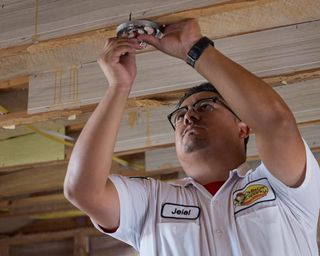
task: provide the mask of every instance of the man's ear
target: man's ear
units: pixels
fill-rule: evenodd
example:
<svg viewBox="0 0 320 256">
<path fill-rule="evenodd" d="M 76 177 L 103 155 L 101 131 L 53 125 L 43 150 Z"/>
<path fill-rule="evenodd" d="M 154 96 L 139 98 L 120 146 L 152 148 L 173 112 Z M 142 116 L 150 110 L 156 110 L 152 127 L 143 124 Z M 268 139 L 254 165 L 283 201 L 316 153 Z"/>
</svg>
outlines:
<svg viewBox="0 0 320 256">
<path fill-rule="evenodd" d="M 247 138 L 249 135 L 251 130 L 247 124 L 242 121 L 239 121 L 238 123 L 239 133 L 239 137 L 245 139 L 243 138 Z"/>
</svg>

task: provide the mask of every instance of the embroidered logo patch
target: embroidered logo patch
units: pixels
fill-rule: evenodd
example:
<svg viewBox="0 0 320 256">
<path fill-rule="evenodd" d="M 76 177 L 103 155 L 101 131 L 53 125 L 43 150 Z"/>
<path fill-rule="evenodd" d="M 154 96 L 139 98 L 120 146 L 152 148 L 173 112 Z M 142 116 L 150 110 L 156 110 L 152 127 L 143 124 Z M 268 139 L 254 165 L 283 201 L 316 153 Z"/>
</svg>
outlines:
<svg viewBox="0 0 320 256">
<path fill-rule="evenodd" d="M 257 184 L 253 185 L 249 185 L 243 192 L 239 192 L 235 195 L 234 204 L 235 205 L 239 206 L 248 205 L 265 196 L 266 196 L 269 190 L 265 185 L 260 184 Z"/>
<path fill-rule="evenodd" d="M 233 193 L 233 204 L 235 208 L 235 213 L 248 208 L 258 203 L 262 202 L 275 200 L 275 196 L 274 192 L 267 179 L 266 178 L 262 178 L 251 182 L 247 184 L 244 188 L 237 190 Z"/>
<path fill-rule="evenodd" d="M 161 213 L 161 217 L 166 218 L 183 219 L 187 219 L 194 220 L 198 218 L 200 214 L 200 208 L 196 206 L 184 205 L 175 204 L 171 203 L 164 203 L 162 206 Z"/>
</svg>

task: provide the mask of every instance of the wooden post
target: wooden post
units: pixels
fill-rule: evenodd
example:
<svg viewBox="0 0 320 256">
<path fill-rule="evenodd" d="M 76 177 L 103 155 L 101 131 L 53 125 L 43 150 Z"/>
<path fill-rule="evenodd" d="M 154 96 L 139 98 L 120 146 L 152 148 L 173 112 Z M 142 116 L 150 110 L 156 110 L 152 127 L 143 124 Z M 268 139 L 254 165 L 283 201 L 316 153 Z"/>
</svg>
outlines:
<svg viewBox="0 0 320 256">
<path fill-rule="evenodd" d="M 0 244 L 0 255 L 3 256 L 9 256 L 9 245 L 6 243 L 7 244 L 1 243 Z"/>
<path fill-rule="evenodd" d="M 74 245 L 73 256 L 88 256 L 89 254 L 89 238 L 86 234 L 79 232 L 74 235 Z"/>
</svg>

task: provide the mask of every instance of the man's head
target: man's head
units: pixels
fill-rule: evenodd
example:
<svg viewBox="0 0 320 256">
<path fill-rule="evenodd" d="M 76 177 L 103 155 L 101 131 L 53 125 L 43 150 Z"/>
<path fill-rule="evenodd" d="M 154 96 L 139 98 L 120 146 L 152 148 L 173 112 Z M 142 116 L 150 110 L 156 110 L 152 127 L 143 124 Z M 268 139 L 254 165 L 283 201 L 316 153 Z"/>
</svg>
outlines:
<svg viewBox="0 0 320 256">
<path fill-rule="evenodd" d="M 219 93 L 211 83 L 204 83 L 188 90 L 181 98 L 178 103 L 175 111 L 168 115 L 169 120 L 175 130 L 176 150 L 181 163 L 192 153 L 208 154 L 214 157 L 219 157 L 219 154 L 226 154 L 228 151 L 231 154 L 242 154 L 245 158 L 246 147 L 248 140 L 249 129 L 247 125 L 240 120 L 227 104 Z"/>
</svg>

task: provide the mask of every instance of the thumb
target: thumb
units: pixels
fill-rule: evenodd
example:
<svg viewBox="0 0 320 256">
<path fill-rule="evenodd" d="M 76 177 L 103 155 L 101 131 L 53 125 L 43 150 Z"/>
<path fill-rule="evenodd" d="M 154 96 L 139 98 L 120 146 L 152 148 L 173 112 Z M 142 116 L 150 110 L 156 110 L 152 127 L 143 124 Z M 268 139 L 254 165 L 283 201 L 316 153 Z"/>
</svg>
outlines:
<svg viewBox="0 0 320 256">
<path fill-rule="evenodd" d="M 159 39 L 154 36 L 150 35 L 140 35 L 136 38 L 140 41 L 146 42 L 147 43 L 157 48 L 159 48 L 160 44 L 160 43 Z"/>
</svg>

